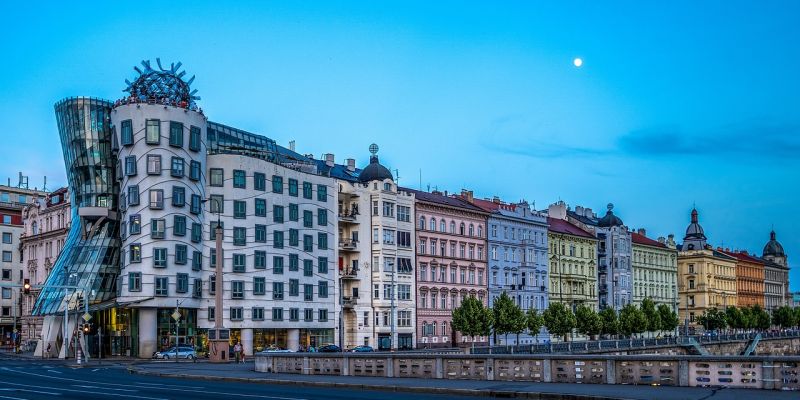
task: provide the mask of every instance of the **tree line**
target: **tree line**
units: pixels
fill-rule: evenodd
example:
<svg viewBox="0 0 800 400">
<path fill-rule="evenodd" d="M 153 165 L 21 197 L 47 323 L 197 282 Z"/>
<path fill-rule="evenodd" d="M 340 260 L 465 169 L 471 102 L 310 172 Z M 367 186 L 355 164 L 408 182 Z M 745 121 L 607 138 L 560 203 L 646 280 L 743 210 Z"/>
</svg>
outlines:
<svg viewBox="0 0 800 400">
<path fill-rule="evenodd" d="M 697 322 L 709 331 L 728 329 L 739 330 L 765 330 L 775 326 L 786 329 L 800 325 L 800 307 L 794 309 L 788 306 L 783 306 L 775 309 L 771 315 L 759 305 L 755 305 L 747 307 L 742 307 L 730 306 L 723 310 L 712 308 L 707 310 L 697 318 Z"/>
</svg>

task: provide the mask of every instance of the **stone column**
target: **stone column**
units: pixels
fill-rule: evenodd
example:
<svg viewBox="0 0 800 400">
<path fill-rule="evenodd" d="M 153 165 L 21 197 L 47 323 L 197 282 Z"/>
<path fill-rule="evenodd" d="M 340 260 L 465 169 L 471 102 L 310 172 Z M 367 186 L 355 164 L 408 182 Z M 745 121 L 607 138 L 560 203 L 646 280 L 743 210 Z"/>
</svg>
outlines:
<svg viewBox="0 0 800 400">
<path fill-rule="evenodd" d="M 300 330 L 296 328 L 294 329 L 287 329 L 287 345 L 288 349 L 296 351 L 299 349 L 300 345 L 299 340 L 300 342 Z"/>
<path fill-rule="evenodd" d="M 151 358 L 153 353 L 157 350 L 158 339 L 157 336 L 157 308 L 141 308 L 138 313 L 139 317 L 138 335 L 139 335 L 139 351 L 138 358 Z"/>
<path fill-rule="evenodd" d="M 253 328 L 242 328 L 241 331 L 241 340 L 244 354 L 248 356 L 254 355 L 253 342 Z"/>
</svg>

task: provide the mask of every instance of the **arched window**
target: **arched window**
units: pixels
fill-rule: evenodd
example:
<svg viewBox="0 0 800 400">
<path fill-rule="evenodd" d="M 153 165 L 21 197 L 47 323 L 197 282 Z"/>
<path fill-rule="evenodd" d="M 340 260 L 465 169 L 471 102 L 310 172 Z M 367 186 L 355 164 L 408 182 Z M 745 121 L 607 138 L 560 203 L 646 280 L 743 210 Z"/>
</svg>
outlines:
<svg viewBox="0 0 800 400">
<path fill-rule="evenodd" d="M 32 224 L 32 233 L 33 235 L 37 235 L 38 233 L 38 224 L 35 220 Z"/>
<path fill-rule="evenodd" d="M 443 336 L 447 336 L 447 322 L 445 321 L 443 321 L 441 325 L 441 335 Z"/>
<path fill-rule="evenodd" d="M 431 218 L 430 221 L 430 230 L 432 231 L 436 231 L 436 220 L 435 218 Z"/>
<path fill-rule="evenodd" d="M 463 236 L 465 233 L 465 224 L 462 222 L 460 225 L 460 229 L 459 234 Z"/>
<path fill-rule="evenodd" d="M 469 235 L 470 237 L 474 236 L 474 226 L 475 225 L 471 224 L 469 226 Z"/>
<path fill-rule="evenodd" d="M 477 231 L 477 235 L 479 238 L 484 236 L 483 235 L 482 225 L 478 225 Z"/>
<path fill-rule="evenodd" d="M 430 332 L 429 336 L 430 335 L 435 335 L 436 333 L 437 324 L 436 322 L 432 322 Z"/>
<path fill-rule="evenodd" d="M 455 221 L 451 221 L 450 224 L 450 232 L 451 234 L 455 234 Z"/>
<path fill-rule="evenodd" d="M 424 216 L 420 216 L 419 219 L 419 228 L 420 230 L 424 230 L 426 225 L 426 221 Z"/>
<path fill-rule="evenodd" d="M 445 231 L 446 233 L 446 223 L 444 219 L 442 219 L 440 223 L 440 231 L 444 233 Z"/>
</svg>

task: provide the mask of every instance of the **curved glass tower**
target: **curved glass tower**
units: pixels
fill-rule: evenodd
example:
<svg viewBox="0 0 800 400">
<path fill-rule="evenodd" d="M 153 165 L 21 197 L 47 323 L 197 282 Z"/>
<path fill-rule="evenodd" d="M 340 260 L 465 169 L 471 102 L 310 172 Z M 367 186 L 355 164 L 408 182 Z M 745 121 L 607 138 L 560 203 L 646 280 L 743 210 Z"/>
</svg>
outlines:
<svg viewBox="0 0 800 400">
<path fill-rule="evenodd" d="M 119 255 L 120 243 L 117 216 L 117 204 L 119 185 L 116 179 L 116 161 L 110 115 L 113 103 L 99 99 L 84 97 L 76 97 L 63 100 L 54 105 L 72 202 L 72 223 L 63 250 L 59 256 L 34 307 L 34 315 L 44 315 L 62 312 L 68 307 L 73 310 L 78 309 L 86 298 L 91 306 L 114 298 L 116 291 L 116 282 L 119 271 Z"/>
</svg>

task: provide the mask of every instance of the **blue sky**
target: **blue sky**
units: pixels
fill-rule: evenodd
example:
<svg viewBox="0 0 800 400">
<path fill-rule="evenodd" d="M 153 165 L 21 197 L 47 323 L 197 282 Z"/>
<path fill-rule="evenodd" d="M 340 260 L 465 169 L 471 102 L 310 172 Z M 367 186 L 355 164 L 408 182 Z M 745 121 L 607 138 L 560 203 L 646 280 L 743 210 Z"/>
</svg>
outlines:
<svg viewBox="0 0 800 400">
<path fill-rule="evenodd" d="M 211 119 L 274 138 L 283 145 L 294 139 L 302 153 L 335 153 L 338 162 L 353 156 L 361 166 L 368 162 L 368 144 L 379 143 L 382 162 L 399 172 L 401 185 L 431 187 L 455 191 L 468 187 L 482 197 L 497 195 L 512 201 L 525 198 L 542 208 L 559 199 L 601 210 L 611 201 L 628 226 L 647 228 L 649 236 L 683 235 L 693 202 L 712 244 L 760 252 L 773 225 L 793 264 L 800 258 L 800 239 L 790 228 L 800 225 L 800 210 L 797 205 L 800 159 L 800 78 L 798 2 L 499 2 L 267 2 L 239 3 L 138 1 L 89 4 L 83 2 L 29 6 L 6 5 L 0 16 L 0 115 L 6 134 L 0 153 L 0 178 L 13 177 L 21 170 L 39 187 L 45 174 L 51 189 L 65 181 L 52 104 L 73 94 L 117 99 L 140 60 L 161 57 L 163 62 L 182 61 L 202 99 L 199 103 Z M 800 265 L 792 271 L 792 290 L 800 290 Z M 582 69 L 571 66 L 574 56 L 585 60 Z"/>
</svg>

